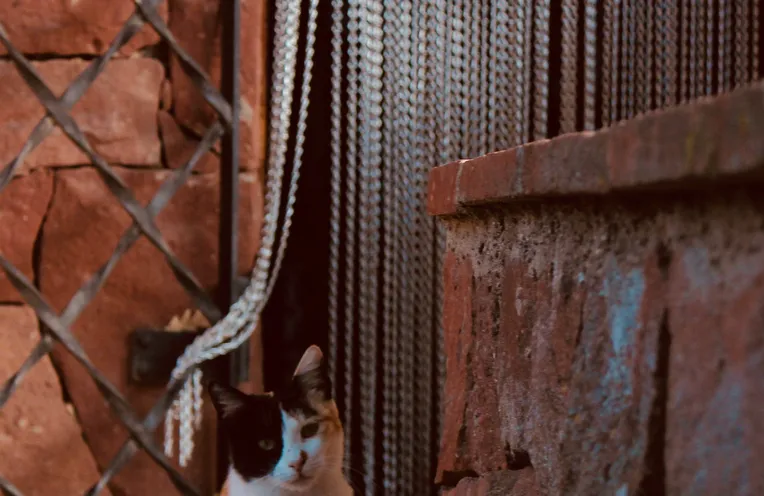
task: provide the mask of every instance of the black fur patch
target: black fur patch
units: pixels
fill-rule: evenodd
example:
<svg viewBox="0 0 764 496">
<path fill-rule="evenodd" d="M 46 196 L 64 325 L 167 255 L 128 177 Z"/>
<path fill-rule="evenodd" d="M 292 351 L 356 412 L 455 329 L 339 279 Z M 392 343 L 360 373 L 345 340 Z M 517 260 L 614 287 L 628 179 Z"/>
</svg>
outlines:
<svg viewBox="0 0 764 496">
<path fill-rule="evenodd" d="M 282 433 L 283 425 L 278 399 L 263 395 L 246 395 L 226 386 L 210 385 L 210 393 L 217 410 L 221 427 L 230 447 L 231 462 L 236 471 L 246 480 L 256 479 L 270 474 L 280 459 L 283 449 Z M 240 406 L 222 416 L 219 396 L 221 389 L 226 394 L 239 394 Z M 271 449 L 264 449 L 262 444 L 272 444 Z"/>
</svg>

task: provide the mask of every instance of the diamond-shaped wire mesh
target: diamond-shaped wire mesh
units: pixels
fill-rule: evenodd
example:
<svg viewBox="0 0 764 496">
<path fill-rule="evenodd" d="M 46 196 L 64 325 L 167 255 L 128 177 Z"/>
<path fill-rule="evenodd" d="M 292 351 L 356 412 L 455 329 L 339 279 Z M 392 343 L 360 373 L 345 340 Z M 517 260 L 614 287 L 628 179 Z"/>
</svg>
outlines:
<svg viewBox="0 0 764 496">
<path fill-rule="evenodd" d="M 118 453 L 102 472 L 101 477 L 85 494 L 97 495 L 140 449 L 145 450 L 154 461 L 166 471 L 176 488 L 183 494 L 195 495 L 200 493 L 173 466 L 153 439 L 153 434 L 182 384 L 182 379 L 172 382 L 145 418 L 141 420 L 122 395 L 93 364 L 70 329 L 78 317 L 93 300 L 121 258 L 141 236 L 146 236 L 164 256 L 178 281 L 199 308 L 212 323 L 220 319 L 220 311 L 191 272 L 172 251 L 157 227 L 155 219 L 189 177 L 199 161 L 232 126 L 232 107 L 215 87 L 203 70 L 178 43 L 155 9 L 162 0 L 135 0 L 135 10 L 104 54 L 97 58 L 73 81 L 60 98 L 55 96 L 26 57 L 12 43 L 0 22 L 0 39 L 21 76 L 46 110 L 46 114 L 36 126 L 16 157 L 0 171 L 0 195 L 28 155 L 58 126 L 87 156 L 98 171 L 101 179 L 132 219 L 132 225 L 125 230 L 110 258 L 80 287 L 60 314 L 56 313 L 45 297 L 26 276 L 0 254 L 0 266 L 26 303 L 35 311 L 43 326 L 41 339 L 19 369 L 0 387 L 0 409 L 4 406 L 29 371 L 52 350 L 55 342 L 59 342 L 87 371 L 113 412 L 126 428 L 130 436 Z M 183 70 L 217 114 L 217 119 L 207 130 L 188 162 L 168 176 L 146 207 L 141 206 L 130 190 L 112 168 L 92 147 L 76 122 L 68 113 L 103 71 L 109 61 L 145 24 L 149 24 L 175 54 Z M 0 475 L 0 490 L 7 495 L 21 495 L 20 490 Z"/>
</svg>

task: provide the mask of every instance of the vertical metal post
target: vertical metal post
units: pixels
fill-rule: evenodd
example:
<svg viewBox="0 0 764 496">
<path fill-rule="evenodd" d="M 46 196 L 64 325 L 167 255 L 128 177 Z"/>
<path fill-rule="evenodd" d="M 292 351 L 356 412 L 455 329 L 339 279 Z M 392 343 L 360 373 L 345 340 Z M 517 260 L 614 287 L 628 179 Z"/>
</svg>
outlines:
<svg viewBox="0 0 764 496">
<path fill-rule="evenodd" d="M 223 94 L 231 104 L 232 112 L 232 122 L 228 133 L 223 137 L 221 155 L 220 188 L 219 264 L 219 294 L 221 311 L 225 315 L 238 296 L 235 286 L 238 257 L 238 184 L 239 158 L 240 56 L 240 0 L 226 0 L 221 3 L 221 18 L 224 28 L 222 32 L 222 66 L 221 89 Z M 229 377 L 232 386 L 247 380 L 249 365 L 249 343 L 247 342 L 230 355 Z"/>
<path fill-rule="evenodd" d="M 238 183 L 239 161 L 239 125 L 240 91 L 239 84 L 240 62 L 240 0 L 220 0 L 221 42 L 221 92 L 231 105 L 231 126 L 222 139 L 220 170 L 219 203 L 220 207 L 219 240 L 218 295 L 221 312 L 224 316 L 237 297 L 235 285 L 238 260 L 238 202 L 239 192 Z M 246 380 L 249 366 L 249 341 L 230 354 L 228 376 L 230 384 L 235 385 Z M 228 446 L 218 426 L 217 439 L 217 458 L 215 487 L 218 491 L 226 481 L 228 466 Z"/>
</svg>

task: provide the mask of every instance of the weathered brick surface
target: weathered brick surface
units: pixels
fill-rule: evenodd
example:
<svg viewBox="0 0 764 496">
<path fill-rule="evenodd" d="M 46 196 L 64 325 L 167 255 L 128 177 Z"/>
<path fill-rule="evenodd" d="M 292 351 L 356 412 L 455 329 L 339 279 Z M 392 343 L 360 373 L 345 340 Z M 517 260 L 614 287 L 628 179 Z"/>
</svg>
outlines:
<svg viewBox="0 0 764 496">
<path fill-rule="evenodd" d="M 267 56 L 266 1 L 249 1 L 241 3 L 241 41 L 242 51 L 240 75 L 241 93 L 240 122 L 240 163 L 242 169 L 251 170 L 260 169 L 264 164 L 265 146 L 266 114 L 267 110 L 265 77 Z M 202 67 L 219 88 L 221 78 L 221 57 L 220 0 L 170 0 L 170 28 L 181 45 Z M 184 73 L 177 59 L 173 56 L 171 68 L 174 114 L 181 125 L 201 135 L 213 121 L 215 113 L 189 78 Z"/>
<path fill-rule="evenodd" d="M 489 479 L 514 467 L 527 452 L 539 494 L 760 494 L 764 489 L 764 474 L 755 466 L 764 454 L 764 272 L 764 177 L 755 172 L 764 165 L 764 145 L 751 139 L 755 129 L 764 134 L 764 121 L 748 112 L 764 101 L 760 87 L 657 116 L 653 115 L 597 134 L 571 135 L 504 153 L 514 160 L 501 163 L 498 154 L 446 166 L 432 172 L 430 210 L 443 213 L 449 237 L 444 269 L 445 299 L 443 308 L 447 373 L 438 481 L 452 485 L 455 478 L 475 473 L 446 495 L 491 494 Z M 594 178 L 599 169 L 608 180 L 600 191 Z M 543 191 L 570 197 L 538 201 Z M 739 125 L 742 132 L 733 136 L 722 127 Z M 623 153 L 615 162 L 613 143 L 619 143 Z M 686 139 L 682 126 L 700 142 Z M 640 187 L 660 183 L 662 191 Z M 730 180 L 713 182 L 718 173 Z M 445 208 L 450 197 L 462 199 Z M 531 158 L 536 167 L 523 169 Z M 712 121 L 715 107 L 719 122 Z"/>
<path fill-rule="evenodd" d="M 143 238 L 134 245 L 116 266 L 106 283 L 72 328 L 73 332 L 97 368 L 122 391 L 132 406 L 144 415 L 163 391 L 128 384 L 127 338 L 135 328 L 163 328 L 173 316 L 193 307 L 189 297 L 177 282 L 163 256 L 147 239 Z M 110 256 L 120 236 L 130 226 L 130 218 L 105 187 L 93 168 L 56 171 L 56 187 L 48 217 L 43 227 L 39 274 L 41 289 L 57 311 L 61 310 L 75 292 Z M 217 175 L 204 174 L 191 177 L 157 219 L 157 223 L 168 244 L 209 292 L 217 284 L 218 224 L 219 218 L 218 195 L 219 183 Z M 65 350 L 57 348 L 53 356 L 78 413 L 96 459 L 101 464 L 107 464 L 127 437 L 125 430 L 114 416 L 83 368 Z M 261 185 L 255 174 L 241 174 L 239 273 L 246 274 L 251 266 L 259 241 L 259 228 L 262 217 Z M 172 494 L 176 491 L 162 471 L 144 454 L 135 457 L 115 479 L 115 487 L 127 494 Z M 145 171 L 116 168 L 119 174 L 141 202 L 147 202 L 171 171 L 165 170 Z M 208 436 L 200 436 L 201 448 L 187 473 L 202 487 L 208 469 L 214 462 Z"/>
<path fill-rule="evenodd" d="M 444 266 L 444 287 L 443 318 L 445 346 L 449 351 L 446 355 L 446 369 L 445 390 L 450 393 L 444 397 L 443 413 L 444 417 L 440 448 L 441 460 L 438 466 L 438 479 L 444 471 L 459 471 L 463 468 L 462 459 L 465 446 L 460 438 L 460 432 L 465 422 L 465 412 L 467 404 L 467 393 L 472 389 L 472 385 L 467 383 L 469 379 L 467 358 L 471 352 L 472 342 L 471 300 L 472 290 L 472 268 L 468 261 L 458 259 L 452 251 L 445 255 Z"/>
<path fill-rule="evenodd" d="M 112 60 L 83 97 L 73 108 L 71 114 L 95 150 L 111 163 L 135 166 L 156 166 L 160 165 L 161 151 L 157 126 L 160 87 L 164 77 L 164 69 L 158 61 L 149 59 Z M 0 164 L 5 165 L 16 156 L 38 122 L 45 114 L 45 110 L 18 73 L 12 62 L 0 62 L 0 99 L 3 103 L 0 107 Z M 90 160 L 60 129 L 56 129 L 28 156 L 23 167 L 64 166 L 89 164 Z M 55 94 L 60 95 L 89 63 L 81 60 L 53 60 L 32 63 Z"/>
<path fill-rule="evenodd" d="M 502 471 L 489 473 L 480 477 L 466 478 L 460 480 L 456 487 L 442 492 L 442 496 L 535 496 L 539 493 L 533 468 L 527 468 L 519 471 Z"/>
<path fill-rule="evenodd" d="M 20 270 L 32 281 L 34 277 L 33 263 L 35 242 L 38 236 L 38 232 L 51 199 L 53 184 L 52 173 L 45 171 L 36 171 L 29 175 L 13 179 L 0 195 L 0 253 Z M 0 271 L 0 302 L 21 302 L 21 297 L 6 276 L 4 271 Z"/>
<path fill-rule="evenodd" d="M 25 54 L 44 54 L 79 55 L 104 53 L 123 25 L 135 10 L 135 3 L 131 0 L 87 0 L 69 1 L 47 0 L 0 1 L 0 19 L 4 19 L 4 26 L 12 43 Z M 151 27 L 145 26 L 119 51 L 123 55 L 128 55 L 141 48 L 158 42 L 159 38 Z M 164 20 L 167 16 L 167 2 L 162 1 L 156 9 Z M 0 45 L 0 56 L 7 53 L 4 47 Z"/>
<path fill-rule="evenodd" d="M 82 435 L 81 428 L 71 411 L 65 405 L 60 383 L 49 357 L 44 357 L 24 377 L 19 386 L 0 412 L 0 474 L 19 488 L 25 495 L 38 496 L 83 494 L 99 477 L 96 463 Z M 41 337 L 36 316 L 32 308 L 17 306 L 0 306 L 0 384 L 4 384 L 22 365 Z M 107 489 L 105 495 L 111 494 Z"/>
<path fill-rule="evenodd" d="M 544 494 L 611 494 L 624 487 L 630 495 L 653 483 L 653 475 L 664 470 L 663 483 L 691 494 L 751 493 L 732 484 L 745 476 L 751 488 L 764 481 L 752 466 L 764 443 L 757 431 L 763 397 L 758 377 L 764 374 L 762 323 L 764 297 L 764 204 L 754 192 L 738 188 L 728 194 L 717 193 L 682 200 L 654 199 L 654 208 L 608 200 L 597 204 L 529 206 L 449 222 L 449 250 L 445 266 L 446 294 L 444 320 L 447 375 L 439 477 L 471 471 L 483 474 L 508 468 L 510 450 L 528 451 Z M 738 246 L 724 246 L 731 240 L 745 240 Z M 710 474 L 699 480 L 702 467 Z"/>
</svg>

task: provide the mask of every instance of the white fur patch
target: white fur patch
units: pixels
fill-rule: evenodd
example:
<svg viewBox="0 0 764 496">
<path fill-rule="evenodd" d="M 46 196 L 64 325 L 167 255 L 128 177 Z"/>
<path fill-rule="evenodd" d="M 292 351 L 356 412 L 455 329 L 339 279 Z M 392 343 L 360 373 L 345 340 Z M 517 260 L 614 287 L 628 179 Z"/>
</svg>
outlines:
<svg viewBox="0 0 764 496">
<path fill-rule="evenodd" d="M 333 435 L 328 440 L 324 434 L 325 425 L 321 426 L 318 433 L 311 438 L 303 439 L 300 432 L 304 425 L 313 420 L 299 416 L 291 416 L 282 411 L 283 428 L 282 432 L 283 450 L 280 458 L 270 475 L 258 479 L 247 481 L 232 468 L 228 475 L 229 496 L 288 496 L 311 495 L 352 496 L 353 492 L 342 474 L 343 434 Z M 302 452 L 308 455 L 301 473 L 309 479 L 299 481 L 296 470 L 289 466 L 300 459 Z"/>
</svg>

